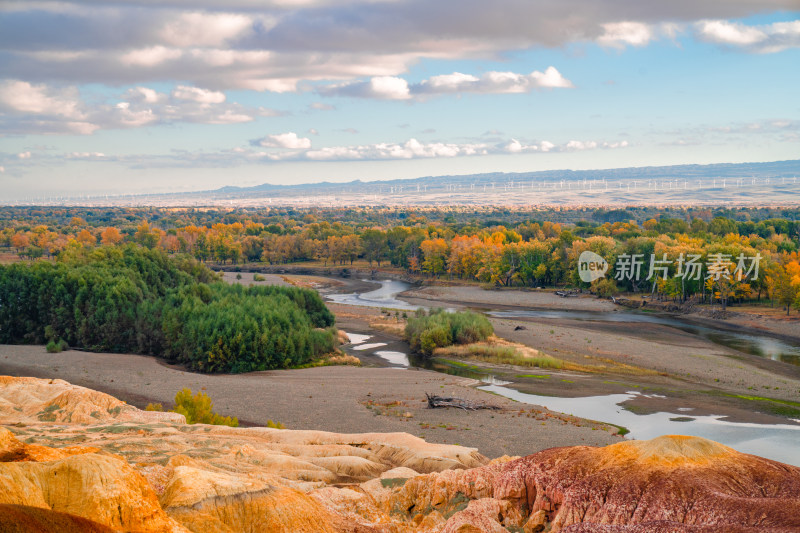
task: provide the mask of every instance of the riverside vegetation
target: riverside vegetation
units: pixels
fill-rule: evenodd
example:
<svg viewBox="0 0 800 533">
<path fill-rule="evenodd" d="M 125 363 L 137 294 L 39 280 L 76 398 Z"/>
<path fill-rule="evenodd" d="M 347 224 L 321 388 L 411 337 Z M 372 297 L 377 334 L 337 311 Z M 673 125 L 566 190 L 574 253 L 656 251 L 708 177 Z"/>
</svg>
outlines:
<svg viewBox="0 0 800 533">
<path fill-rule="evenodd" d="M 61 254 L 56 262 L 40 261 L 0 266 L 0 343 L 51 343 L 57 349 L 67 345 L 86 350 L 157 355 L 202 372 L 244 372 L 306 365 L 335 349 L 334 318 L 316 292 L 302 288 L 269 286 L 247 287 L 220 282 L 209 269 L 194 259 L 180 256 L 170 257 L 164 252 L 130 245 L 90 249 L 78 247 Z"/>
<path fill-rule="evenodd" d="M 15 254 L 21 258 L 54 257 L 78 247 L 132 243 L 173 254 L 186 254 L 204 262 L 281 264 L 300 263 L 323 266 L 389 267 L 420 278 L 449 278 L 500 286 L 589 288 L 603 297 L 620 292 L 648 292 L 661 299 L 712 304 L 761 303 L 763 297 L 782 306 L 787 313 L 800 308 L 800 210 L 787 208 L 741 208 L 733 209 L 632 207 L 614 210 L 579 208 L 572 209 L 448 208 L 237 209 L 79 208 L 20 208 L 0 207 L 0 249 L 7 248 L 7 260 Z M 613 273 L 620 257 L 641 254 L 643 279 L 597 280 L 590 285 L 579 280 L 578 257 L 587 249 L 604 257 Z M 761 256 L 759 275 L 752 279 L 716 279 L 704 284 L 710 261 L 718 253 L 730 258 L 729 271 L 738 266 L 735 258 Z M 704 276 L 700 279 L 679 277 L 679 257 L 700 256 Z M 649 277 L 651 257 L 669 264 L 666 274 L 657 267 Z"/>
<path fill-rule="evenodd" d="M 469 311 L 449 313 L 441 309 L 436 309 L 429 312 L 421 309 L 416 312 L 414 317 L 408 319 L 405 329 L 405 337 L 413 350 L 430 356 L 436 348 L 448 347 L 454 344 L 471 344 L 486 340 L 493 332 L 493 327 L 486 317 Z"/>
</svg>

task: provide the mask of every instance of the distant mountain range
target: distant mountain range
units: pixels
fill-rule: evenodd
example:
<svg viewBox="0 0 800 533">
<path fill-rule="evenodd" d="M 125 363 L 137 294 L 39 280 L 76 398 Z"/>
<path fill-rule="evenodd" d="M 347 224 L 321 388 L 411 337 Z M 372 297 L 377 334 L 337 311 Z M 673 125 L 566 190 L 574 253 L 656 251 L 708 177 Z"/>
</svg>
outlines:
<svg viewBox="0 0 800 533">
<path fill-rule="evenodd" d="M 284 185 L 265 184 L 247 187 L 226 186 L 215 190 L 181 193 L 175 193 L 175 196 L 198 195 L 209 196 L 219 199 L 224 196 L 233 199 L 270 195 L 276 197 L 302 195 L 359 194 L 379 194 L 387 192 L 437 191 L 456 190 L 463 192 L 466 188 L 487 186 L 502 187 L 523 183 L 531 185 L 542 182 L 569 182 L 598 181 L 617 182 L 627 180 L 688 180 L 704 182 L 708 180 L 748 178 L 794 178 L 800 180 L 800 160 L 770 162 L 698 165 L 678 165 L 589 170 L 557 170 L 515 173 L 488 173 L 465 175 L 448 175 L 377 181 L 356 180 L 344 183 L 321 182 L 308 184 Z"/>
<path fill-rule="evenodd" d="M 493 173 L 433 176 L 405 179 L 366 181 L 357 180 L 344 183 L 323 182 L 291 185 L 264 184 L 250 187 L 225 186 L 214 190 L 188 192 L 64 198 L 55 205 L 202 206 L 259 207 L 263 206 L 328 207 L 359 206 L 524 205 L 601 206 L 628 205 L 800 205 L 800 160 L 757 163 L 659 166 L 590 170 L 559 170 L 513 173 Z M 35 200 L 18 205 L 42 205 Z"/>
</svg>

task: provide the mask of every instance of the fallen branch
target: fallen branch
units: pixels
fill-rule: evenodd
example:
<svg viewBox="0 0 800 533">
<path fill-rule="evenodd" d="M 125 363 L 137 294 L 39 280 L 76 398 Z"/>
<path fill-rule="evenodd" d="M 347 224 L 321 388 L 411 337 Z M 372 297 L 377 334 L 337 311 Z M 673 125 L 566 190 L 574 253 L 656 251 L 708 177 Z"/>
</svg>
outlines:
<svg viewBox="0 0 800 533">
<path fill-rule="evenodd" d="M 443 397 L 426 393 L 428 404 L 428 408 L 456 407 L 465 410 L 472 411 L 481 409 L 496 410 L 501 410 L 500 407 L 487 404 L 480 402 L 473 402 L 461 398 L 453 397 Z"/>
</svg>

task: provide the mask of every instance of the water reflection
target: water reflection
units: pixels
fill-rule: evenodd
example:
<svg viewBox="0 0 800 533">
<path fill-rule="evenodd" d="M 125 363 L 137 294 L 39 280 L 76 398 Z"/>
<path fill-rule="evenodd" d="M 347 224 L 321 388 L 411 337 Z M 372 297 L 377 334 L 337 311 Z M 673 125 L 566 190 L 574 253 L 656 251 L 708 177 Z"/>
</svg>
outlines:
<svg viewBox="0 0 800 533">
<path fill-rule="evenodd" d="M 800 466 L 800 425 L 782 424 L 768 425 L 764 424 L 729 422 L 722 416 L 697 416 L 689 417 L 675 413 L 663 412 L 643 415 L 635 414 L 620 405 L 639 396 L 638 392 L 576 398 L 566 398 L 532 395 L 503 386 L 487 385 L 478 388 L 524 403 L 542 406 L 554 411 L 625 427 L 630 431 L 630 438 L 649 439 L 666 434 L 677 434 L 697 436 L 717 441 L 741 451 Z"/>
<path fill-rule="evenodd" d="M 353 350 L 361 351 L 386 346 L 386 343 L 380 342 L 377 343 L 359 344 L 352 347 Z"/>
<path fill-rule="evenodd" d="M 405 367 L 409 367 L 410 365 L 409 359 L 407 354 L 401 352 L 385 350 L 380 350 L 373 353 L 380 357 L 388 362 L 392 364 L 399 365 Z"/>
<path fill-rule="evenodd" d="M 349 340 L 350 344 L 360 344 L 364 342 L 372 337 L 372 335 L 359 334 L 346 332 L 345 333 Z"/>
<path fill-rule="evenodd" d="M 409 289 L 411 285 L 404 282 L 392 280 L 380 281 L 381 287 L 371 291 L 361 293 L 331 294 L 325 295 L 328 299 L 338 304 L 353 305 L 372 307 L 382 307 L 401 310 L 413 311 L 419 308 L 396 298 L 396 295 Z"/>
</svg>

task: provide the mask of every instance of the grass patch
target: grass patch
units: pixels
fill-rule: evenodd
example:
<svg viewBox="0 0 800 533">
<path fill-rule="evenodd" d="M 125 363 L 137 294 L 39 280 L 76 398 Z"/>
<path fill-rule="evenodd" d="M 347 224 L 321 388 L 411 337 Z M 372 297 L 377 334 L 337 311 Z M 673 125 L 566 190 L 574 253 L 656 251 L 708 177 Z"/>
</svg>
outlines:
<svg viewBox="0 0 800 533">
<path fill-rule="evenodd" d="M 617 428 L 618 430 L 616 434 L 620 436 L 624 436 L 630 433 L 630 430 L 626 427 L 614 424 L 606 424 Z"/>
<path fill-rule="evenodd" d="M 473 359 L 495 364 L 507 364 L 517 366 L 556 369 L 564 368 L 564 362 L 560 360 L 523 345 L 509 342 L 495 337 L 490 337 L 487 341 L 474 343 L 466 345 L 457 345 L 435 349 L 435 355 Z"/>
<path fill-rule="evenodd" d="M 461 361 L 441 358 L 434 358 L 433 360 L 440 363 L 455 367 L 478 372 L 482 370 L 478 367 Z"/>
<path fill-rule="evenodd" d="M 336 355 L 324 359 L 324 366 L 333 365 L 340 365 L 361 366 L 361 361 L 357 357 L 347 354 L 342 354 Z"/>
<path fill-rule="evenodd" d="M 514 377 L 521 378 L 528 378 L 545 379 L 549 379 L 552 377 L 548 375 L 524 374 L 518 374 Z"/>
<path fill-rule="evenodd" d="M 789 418 L 796 418 L 800 417 L 800 402 L 756 396 L 727 393 L 716 391 L 700 391 L 706 394 L 721 396 L 756 402 L 761 402 L 764 406 L 766 410 L 772 414 Z"/>
</svg>

